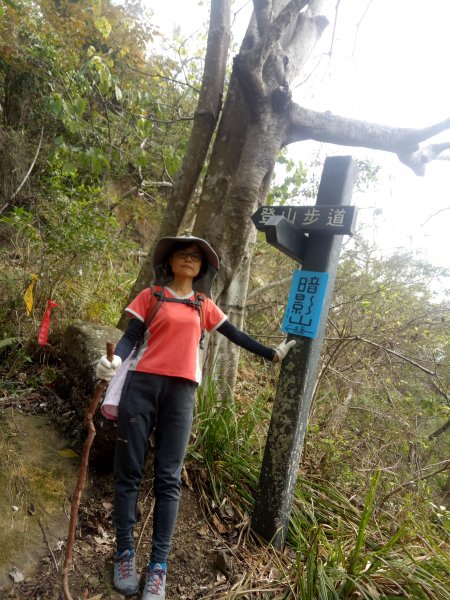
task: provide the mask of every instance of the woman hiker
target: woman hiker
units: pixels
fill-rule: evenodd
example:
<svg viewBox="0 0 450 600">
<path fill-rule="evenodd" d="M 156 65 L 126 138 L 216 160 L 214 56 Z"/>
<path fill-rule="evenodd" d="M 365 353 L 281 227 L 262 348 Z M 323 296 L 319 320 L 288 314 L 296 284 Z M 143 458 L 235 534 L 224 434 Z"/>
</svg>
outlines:
<svg viewBox="0 0 450 600">
<path fill-rule="evenodd" d="M 114 522 L 116 529 L 117 550 L 114 559 L 114 584 L 117 590 L 126 596 L 135 594 L 138 589 L 138 578 L 135 565 L 133 529 L 136 522 L 135 508 L 150 434 L 155 432 L 154 489 L 155 500 L 151 557 L 147 569 L 142 600 L 161 600 L 165 598 L 165 590 L 167 563 L 179 506 L 182 466 L 191 430 L 196 389 L 200 381 L 199 344 L 206 328 L 207 332 L 217 331 L 241 347 L 274 362 L 282 361 L 295 341 L 283 342 L 275 349 L 264 346 L 232 325 L 222 311 L 209 297 L 212 280 L 219 267 L 219 260 L 213 248 L 204 239 L 189 237 L 163 237 L 156 245 L 153 263 L 158 287 L 142 290 L 126 309 L 131 317 L 127 330 L 118 342 L 112 362 L 103 356 L 97 364 L 96 374 L 99 379 L 111 380 L 125 358 L 129 356 L 137 343 L 139 348 L 136 358 L 128 372 L 118 407 L 118 421 L 114 476 L 115 484 Z M 158 307 L 153 314 L 149 328 L 145 325 L 156 302 Z M 194 289 L 204 292 L 200 297 Z"/>
</svg>

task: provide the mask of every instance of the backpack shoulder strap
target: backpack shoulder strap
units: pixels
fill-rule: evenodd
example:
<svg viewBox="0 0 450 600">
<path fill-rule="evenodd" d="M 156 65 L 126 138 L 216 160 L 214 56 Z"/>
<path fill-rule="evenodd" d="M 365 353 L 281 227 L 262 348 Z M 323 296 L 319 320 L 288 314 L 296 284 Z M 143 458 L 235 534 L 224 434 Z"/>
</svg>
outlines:
<svg viewBox="0 0 450 600">
<path fill-rule="evenodd" d="M 145 331 L 149 328 L 150 324 L 156 315 L 162 303 L 164 295 L 164 287 L 150 285 L 149 288 L 151 293 L 150 300 L 150 308 L 149 312 L 145 321 Z"/>
<path fill-rule="evenodd" d="M 201 335 L 199 345 L 201 349 L 204 349 L 205 329 L 205 294 L 200 292 L 196 292 L 196 301 L 200 304 L 199 313 L 200 321 Z"/>
<path fill-rule="evenodd" d="M 145 338 L 145 332 L 148 330 L 151 323 L 159 309 L 161 305 L 162 301 L 162 297 L 160 297 L 164 295 L 164 288 L 160 293 L 155 291 L 155 286 L 151 285 L 149 286 L 150 292 L 150 302 L 149 312 L 144 322 L 144 331 L 142 335 L 136 344 L 133 355 L 134 359 L 138 356 L 139 350 L 143 343 Z M 148 331 L 148 335 L 150 336 L 150 331 Z"/>
</svg>

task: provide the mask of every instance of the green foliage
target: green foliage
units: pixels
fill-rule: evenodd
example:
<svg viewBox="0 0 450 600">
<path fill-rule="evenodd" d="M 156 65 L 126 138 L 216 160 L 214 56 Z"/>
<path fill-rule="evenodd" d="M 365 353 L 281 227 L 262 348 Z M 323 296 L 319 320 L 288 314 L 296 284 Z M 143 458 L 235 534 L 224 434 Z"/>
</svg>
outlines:
<svg viewBox="0 0 450 600">
<path fill-rule="evenodd" d="M 19 0 L 2 4 L 0 28 L 0 109 L 2 116 L 0 131 L 0 235 L 4 241 L 0 257 L 0 318 L 5 325 L 2 334 L 7 341 L 18 337 L 18 342 L 4 342 L 1 354 L 17 365 L 33 354 L 31 346 L 49 298 L 56 300 L 60 307 L 52 313 L 52 342 L 57 340 L 57 332 L 72 320 L 85 319 L 112 324 L 117 323 L 140 264 L 136 244 L 148 245 L 157 228 L 172 176 L 180 164 L 197 99 L 196 87 L 201 73 L 201 63 L 187 52 L 181 70 L 173 55 L 147 52 L 156 32 L 139 2 L 65 2 Z M 33 273 L 38 275 L 33 313 L 27 318 L 23 296 Z"/>
<path fill-rule="evenodd" d="M 267 204 L 283 205 L 287 202 L 296 203 L 300 195 L 300 190 L 305 183 L 307 178 L 307 171 L 303 163 L 300 160 L 297 165 L 288 155 L 287 149 L 283 149 L 280 153 L 277 159 L 277 178 L 281 182 L 272 184 L 271 188 L 266 201 Z M 282 166 L 283 173 L 280 177 L 280 166 Z"/>
<path fill-rule="evenodd" d="M 179 67 L 172 58 L 155 54 L 148 58 L 147 47 L 155 33 L 138 2 L 124 6 L 106 2 L 60 4 L 45 0 L 34 3 L 29 0 L 21 0 L 17 10 L 7 7 L 0 29 L 5 41 L 0 50 L 0 96 L 5 132 L 22 130 L 31 153 L 35 150 L 36 133 L 42 128 L 44 141 L 37 163 L 41 167 L 50 156 L 62 161 L 64 174 L 74 173 L 93 184 L 102 184 L 106 178 L 120 179 L 126 190 L 134 187 L 152 202 L 160 196 L 147 182 L 163 179 L 168 172 L 172 176 L 179 165 L 190 126 L 190 120 L 179 116 L 193 114 L 197 98 L 194 87 L 201 75 L 199 66 L 186 59 L 183 71 L 186 81 L 179 77 Z M 8 188 L 7 198 L 20 182 L 21 170 L 15 165 L 7 171 L 17 174 L 17 182 Z M 8 175 L 0 171 L 0 180 Z"/>
<path fill-rule="evenodd" d="M 238 406 L 232 395 L 221 399 L 213 380 L 207 379 L 199 389 L 193 429 L 194 441 L 189 450 L 189 456 L 202 462 L 207 472 L 210 491 L 216 505 L 220 506 L 226 497 L 231 504 L 238 505 L 242 504 L 248 510 L 253 502 L 253 491 L 257 483 L 257 477 L 261 448 L 261 426 L 267 420 L 268 410 L 263 397 L 259 397 L 255 402 L 244 407 Z"/>
<path fill-rule="evenodd" d="M 355 248 L 347 251 L 341 262 L 336 282 L 323 358 L 328 369 L 322 371 L 321 384 L 313 414 L 313 423 L 317 424 L 317 434 L 309 440 L 312 463 L 329 477 L 349 483 L 363 477 L 363 473 L 374 464 L 386 467 L 390 475 L 382 484 L 387 492 L 410 473 L 420 469 L 423 464 L 442 461 L 445 441 L 439 439 L 431 444 L 426 438 L 447 416 L 445 393 L 450 375 L 445 358 L 448 352 L 446 316 L 449 309 L 447 302 L 435 302 L 430 283 L 444 274 L 442 270 L 418 260 L 408 253 L 400 253 L 385 260 L 378 259 L 373 249 L 357 238 Z M 393 472 L 389 467 L 393 464 L 397 465 Z M 352 455 L 359 460 L 353 462 Z"/>
<path fill-rule="evenodd" d="M 75 173 L 65 176 L 61 162 L 54 162 L 49 169 L 50 174 L 45 183 L 46 194 L 36 202 L 33 210 L 16 207 L 0 218 L 0 222 L 12 241 L 12 247 L 3 248 L 0 258 L 3 264 L 7 265 L 9 256 L 14 255 L 14 263 L 4 271 L 2 293 L 5 297 L 0 310 L 2 319 L 11 329 L 10 334 L 17 333 L 19 327 L 26 332 L 33 333 L 37 325 L 33 317 L 42 315 L 48 299 L 52 298 L 60 303 L 59 316 L 80 317 L 82 313 L 83 295 L 87 294 L 90 303 L 95 302 L 96 291 L 104 285 L 103 278 L 112 265 L 111 261 L 130 250 L 132 246 L 120 238 L 120 228 L 103 197 L 99 188 L 79 180 Z M 37 274 L 39 280 L 35 292 L 35 302 L 33 315 L 28 321 L 25 317 L 25 305 L 22 298 L 24 291 L 29 286 L 31 273 Z"/>
<path fill-rule="evenodd" d="M 9 346 L 12 346 L 16 344 L 21 341 L 21 337 L 8 337 L 10 338 L 5 338 L 1 340 L 0 341 L 0 350 Z"/>
<path fill-rule="evenodd" d="M 365 547 L 360 555 L 359 569 L 351 573 L 346 539 L 342 537 L 342 531 L 330 532 L 322 525 L 311 530 L 309 544 L 305 551 L 306 555 L 297 555 L 295 570 L 286 570 L 285 574 L 293 593 L 286 598 L 331 599 L 363 598 L 370 600 L 393 598 L 426 599 L 450 598 L 446 581 L 447 557 L 437 548 L 427 553 L 412 543 L 402 540 L 407 530 L 406 526 L 388 539 L 381 549 L 373 551 Z M 429 533 L 428 542 L 432 539 Z M 301 556 L 307 556 L 304 561 Z"/>
</svg>

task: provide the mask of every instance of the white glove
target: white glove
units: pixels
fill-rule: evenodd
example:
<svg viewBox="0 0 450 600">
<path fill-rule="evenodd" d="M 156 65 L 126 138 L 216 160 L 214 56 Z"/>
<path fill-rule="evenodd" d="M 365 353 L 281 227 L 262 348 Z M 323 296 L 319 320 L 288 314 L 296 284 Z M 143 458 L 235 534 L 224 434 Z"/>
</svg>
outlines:
<svg viewBox="0 0 450 600">
<path fill-rule="evenodd" d="M 278 357 L 278 361 L 280 362 L 284 359 L 291 348 L 292 347 L 296 344 L 296 340 L 292 340 L 288 342 L 287 343 L 286 338 L 279 346 L 275 348 L 275 351 Z"/>
<path fill-rule="evenodd" d="M 100 358 L 97 364 L 96 369 L 96 377 L 101 380 L 110 381 L 116 374 L 122 363 L 122 359 L 118 356 L 114 354 L 113 360 L 109 361 L 105 355 Z"/>
</svg>

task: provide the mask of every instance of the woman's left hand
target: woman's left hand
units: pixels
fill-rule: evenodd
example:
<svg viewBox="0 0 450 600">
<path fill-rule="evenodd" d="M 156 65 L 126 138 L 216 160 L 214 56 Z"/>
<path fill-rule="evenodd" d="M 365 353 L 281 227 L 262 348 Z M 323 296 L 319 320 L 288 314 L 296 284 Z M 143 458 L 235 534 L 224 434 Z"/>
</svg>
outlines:
<svg viewBox="0 0 450 600">
<path fill-rule="evenodd" d="M 289 342 L 285 339 L 279 346 L 275 348 L 275 353 L 274 357 L 273 362 L 280 362 L 284 359 L 291 348 L 292 347 L 296 344 L 296 340 L 290 340 Z"/>
</svg>

